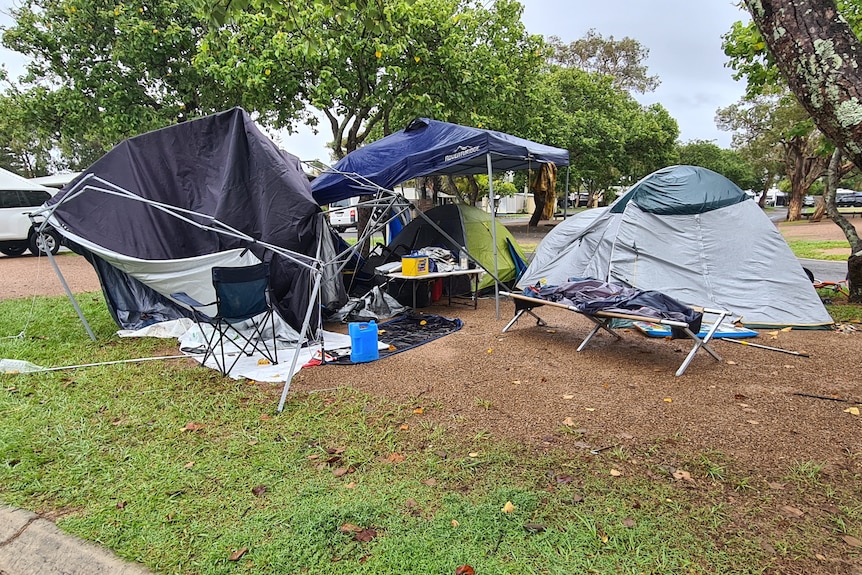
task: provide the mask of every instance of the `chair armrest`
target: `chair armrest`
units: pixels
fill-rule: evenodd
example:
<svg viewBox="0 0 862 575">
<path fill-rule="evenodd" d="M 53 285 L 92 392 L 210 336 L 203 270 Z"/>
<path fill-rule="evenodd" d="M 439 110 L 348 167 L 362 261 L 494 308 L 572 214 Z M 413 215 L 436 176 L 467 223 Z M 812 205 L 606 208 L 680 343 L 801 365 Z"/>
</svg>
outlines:
<svg viewBox="0 0 862 575">
<path fill-rule="evenodd" d="M 192 308 L 206 307 L 208 305 L 213 305 L 211 304 L 204 304 L 196 300 L 184 292 L 176 292 L 170 294 L 170 297 Z"/>
</svg>

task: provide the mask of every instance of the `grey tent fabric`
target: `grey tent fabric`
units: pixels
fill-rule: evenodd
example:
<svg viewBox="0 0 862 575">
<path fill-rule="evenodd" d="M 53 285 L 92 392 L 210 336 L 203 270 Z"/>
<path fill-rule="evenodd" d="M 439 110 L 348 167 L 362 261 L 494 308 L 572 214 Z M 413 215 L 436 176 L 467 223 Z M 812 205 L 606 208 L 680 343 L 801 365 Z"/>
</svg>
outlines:
<svg viewBox="0 0 862 575">
<path fill-rule="evenodd" d="M 538 246 L 534 258 L 517 284 L 522 288 L 543 281 L 550 285 L 563 283 L 572 278 L 591 278 L 664 293 L 685 304 L 726 309 L 739 316 L 746 327 L 826 327 L 833 322 L 800 264 L 776 228 L 755 202 L 729 180 L 704 168 L 689 166 L 674 166 L 659 171 L 641 181 L 611 206 L 581 212 L 555 227 Z"/>
</svg>

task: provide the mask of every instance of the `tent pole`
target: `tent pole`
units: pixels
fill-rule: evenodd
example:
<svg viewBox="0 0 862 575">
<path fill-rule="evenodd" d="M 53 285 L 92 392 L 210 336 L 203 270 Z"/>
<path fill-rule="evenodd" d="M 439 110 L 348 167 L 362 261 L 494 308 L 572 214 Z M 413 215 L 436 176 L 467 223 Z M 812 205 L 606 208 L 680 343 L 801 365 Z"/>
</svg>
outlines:
<svg viewBox="0 0 862 575">
<path fill-rule="evenodd" d="M 70 289 L 65 279 L 50 250 L 46 250 L 46 254 L 66 294 L 77 314 L 85 329 L 92 341 L 96 341 L 96 338 L 84 315 Z M 36 234 L 40 232 L 42 228 L 36 232 Z"/>
<path fill-rule="evenodd" d="M 494 275 L 495 303 L 496 319 L 500 320 L 499 282 L 498 278 L 499 274 L 498 269 L 498 252 L 496 228 L 496 204 L 494 194 L 492 174 L 492 160 L 491 155 L 489 152 L 486 156 L 488 174 L 489 194 L 489 204 L 491 208 L 491 217 L 492 227 L 491 227 L 493 247 Z"/>
<path fill-rule="evenodd" d="M 308 329 L 312 312 L 318 304 L 321 280 L 323 275 L 321 269 L 315 270 L 316 278 L 302 326 L 288 372 L 288 376 L 285 382 L 277 409 L 277 412 L 282 413 L 286 399 L 299 356 L 303 341 L 303 339 L 307 337 Z M 323 344 L 321 346 L 321 354 L 325 353 Z"/>
</svg>

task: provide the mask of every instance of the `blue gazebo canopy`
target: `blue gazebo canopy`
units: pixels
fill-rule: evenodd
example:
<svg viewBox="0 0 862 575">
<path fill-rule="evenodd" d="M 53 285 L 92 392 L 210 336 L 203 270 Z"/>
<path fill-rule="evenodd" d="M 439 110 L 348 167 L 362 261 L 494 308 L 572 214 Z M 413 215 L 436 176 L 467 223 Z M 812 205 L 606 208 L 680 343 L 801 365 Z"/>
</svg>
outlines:
<svg viewBox="0 0 862 575">
<path fill-rule="evenodd" d="M 515 171 L 534 168 L 543 163 L 555 163 L 558 167 L 569 165 L 568 151 L 499 132 L 417 117 L 404 129 L 381 139 L 350 153 L 312 182 L 313 197 L 320 206 L 354 196 L 374 193 L 374 186 L 390 189 L 402 182 L 417 177 L 433 175 L 460 175 L 488 173 L 487 158 L 490 154 L 493 171 Z"/>
</svg>

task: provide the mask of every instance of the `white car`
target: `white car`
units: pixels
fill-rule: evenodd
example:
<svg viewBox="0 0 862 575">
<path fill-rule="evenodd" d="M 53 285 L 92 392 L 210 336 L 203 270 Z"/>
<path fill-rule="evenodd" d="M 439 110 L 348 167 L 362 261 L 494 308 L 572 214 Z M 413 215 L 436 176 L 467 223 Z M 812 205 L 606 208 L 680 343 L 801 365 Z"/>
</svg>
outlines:
<svg viewBox="0 0 862 575">
<path fill-rule="evenodd" d="M 48 228 L 40 235 L 36 234 L 29 214 L 50 199 L 58 190 L 41 186 L 0 168 L 0 252 L 8 256 L 19 256 L 28 250 L 34 254 L 50 252 L 55 255 L 60 247 L 61 236 L 52 228 Z"/>
<path fill-rule="evenodd" d="M 357 205 L 359 200 L 358 197 L 352 197 L 329 204 L 328 213 L 330 224 L 337 232 L 343 232 L 352 227 L 356 227 L 357 223 L 358 209 Z"/>
</svg>

